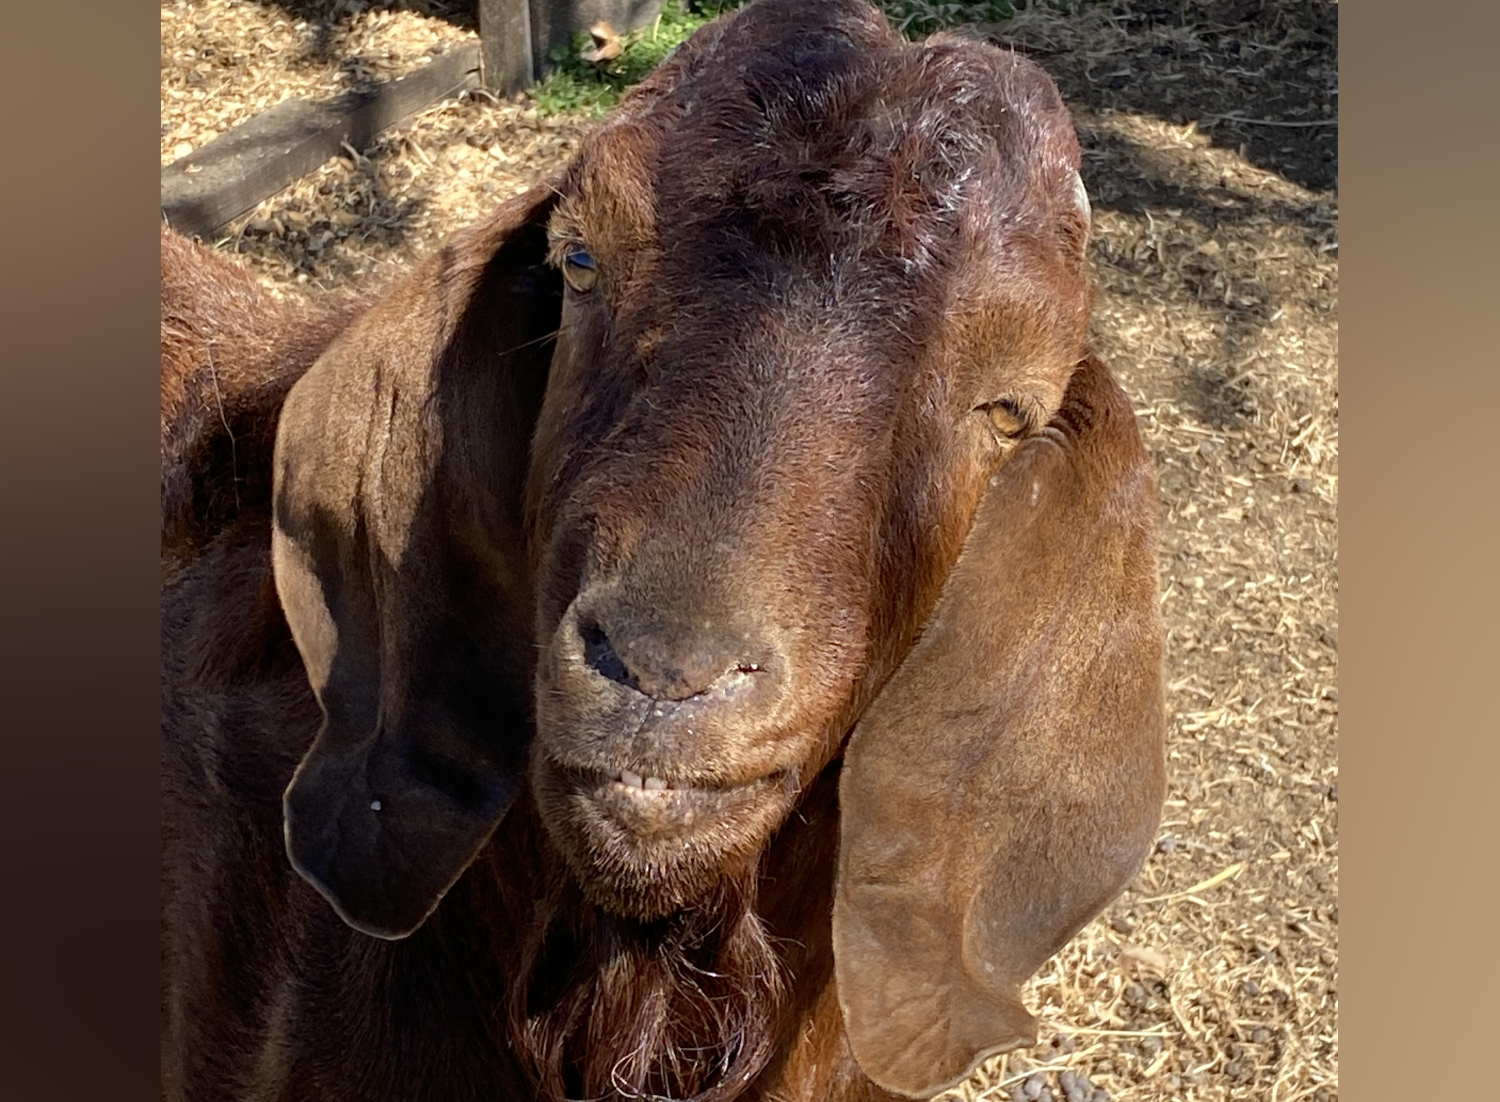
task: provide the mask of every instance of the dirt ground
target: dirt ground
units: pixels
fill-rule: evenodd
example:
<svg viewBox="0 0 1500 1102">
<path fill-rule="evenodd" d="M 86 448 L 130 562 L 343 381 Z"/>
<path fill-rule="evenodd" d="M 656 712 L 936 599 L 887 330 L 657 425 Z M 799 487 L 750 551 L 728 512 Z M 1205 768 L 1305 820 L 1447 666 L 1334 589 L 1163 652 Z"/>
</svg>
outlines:
<svg viewBox="0 0 1500 1102">
<path fill-rule="evenodd" d="M 1162 581 L 1167 633 L 1170 795 L 1156 848 L 1136 883 L 1032 981 L 1027 997 L 1043 1021 L 1041 1045 L 997 1060 L 946 1098 L 1058 1102 L 1336 1099 L 1338 1095 L 1337 976 L 1338 918 L 1337 615 L 1338 391 L 1337 4 L 1326 0 L 1126 0 L 1031 8 L 983 31 L 1035 57 L 1055 76 L 1076 117 L 1096 219 L 1092 255 L 1098 295 L 1093 337 L 1131 395 L 1158 466 L 1163 512 Z M 357 155 L 341 157 L 227 228 L 221 244 L 286 295 L 394 270 L 549 172 L 573 152 L 590 119 L 539 116 L 522 96 L 500 104 L 476 97 L 438 105 Z M 475 31 L 473 1 L 369 3 L 359 0 L 183 0 L 162 5 L 162 164 L 288 95 L 321 96 L 402 74 Z"/>
</svg>

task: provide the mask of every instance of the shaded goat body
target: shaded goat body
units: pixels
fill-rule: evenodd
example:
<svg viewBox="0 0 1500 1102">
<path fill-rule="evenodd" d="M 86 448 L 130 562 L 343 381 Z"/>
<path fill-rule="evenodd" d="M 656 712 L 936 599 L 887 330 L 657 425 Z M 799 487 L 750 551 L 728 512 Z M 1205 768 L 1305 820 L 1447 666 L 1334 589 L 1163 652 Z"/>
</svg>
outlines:
<svg viewBox="0 0 1500 1102">
<path fill-rule="evenodd" d="M 992 1054 L 1035 1039 L 1018 986 L 1130 880 L 1150 845 L 1164 788 L 1154 484 L 1127 399 L 1087 346 L 1086 208 L 1071 122 L 1050 80 L 1024 58 L 951 35 L 906 45 L 856 0 L 763 0 L 707 26 L 629 95 L 562 176 L 457 237 L 387 290 L 300 311 L 268 302 L 222 261 L 163 235 L 163 1095 L 172 1099 L 640 1098 L 854 1100 L 930 1097 Z M 168 353 L 169 268 L 174 331 L 261 333 L 225 359 Z M 195 314 L 194 286 L 241 288 L 236 325 Z"/>
<path fill-rule="evenodd" d="M 277 416 L 288 389 L 369 302 L 371 295 L 328 296 L 316 305 L 290 305 L 277 300 L 240 267 L 169 231 L 164 224 L 161 234 L 161 484 L 163 580 L 202 552 L 214 533 L 245 511 L 270 507 L 271 459 Z"/>
</svg>

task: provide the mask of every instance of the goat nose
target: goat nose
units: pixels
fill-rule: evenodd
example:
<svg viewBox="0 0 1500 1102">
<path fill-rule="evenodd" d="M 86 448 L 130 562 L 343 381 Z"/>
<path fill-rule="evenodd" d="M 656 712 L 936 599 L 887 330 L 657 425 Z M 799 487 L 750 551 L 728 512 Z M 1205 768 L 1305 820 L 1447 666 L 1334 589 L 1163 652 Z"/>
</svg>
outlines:
<svg viewBox="0 0 1500 1102">
<path fill-rule="evenodd" d="M 719 636 L 709 631 L 681 632 L 606 630 L 596 618 L 584 617 L 579 622 L 584 662 L 599 675 L 657 700 L 680 701 L 709 694 L 731 696 L 751 678 L 771 673 L 770 648 Z"/>
</svg>

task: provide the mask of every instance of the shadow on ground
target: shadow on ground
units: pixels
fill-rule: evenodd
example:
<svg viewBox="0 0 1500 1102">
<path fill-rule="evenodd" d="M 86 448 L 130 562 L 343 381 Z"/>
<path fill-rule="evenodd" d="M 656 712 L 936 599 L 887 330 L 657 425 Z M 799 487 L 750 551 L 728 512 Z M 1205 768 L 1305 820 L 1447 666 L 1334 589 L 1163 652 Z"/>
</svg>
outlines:
<svg viewBox="0 0 1500 1102">
<path fill-rule="evenodd" d="M 1010 37 L 1001 24 L 998 32 L 1047 66 L 1073 104 L 1094 110 L 1149 115 L 1180 126 L 1194 121 L 1216 146 L 1234 150 L 1252 163 L 1314 192 L 1337 187 L 1338 32 L 1337 5 L 1329 0 L 1218 0 L 1204 4 L 1187 0 L 1127 0 L 1117 3 L 1075 3 L 1079 26 L 1107 24 L 1108 32 L 1070 41 L 1063 20 L 1048 20 Z"/>
</svg>

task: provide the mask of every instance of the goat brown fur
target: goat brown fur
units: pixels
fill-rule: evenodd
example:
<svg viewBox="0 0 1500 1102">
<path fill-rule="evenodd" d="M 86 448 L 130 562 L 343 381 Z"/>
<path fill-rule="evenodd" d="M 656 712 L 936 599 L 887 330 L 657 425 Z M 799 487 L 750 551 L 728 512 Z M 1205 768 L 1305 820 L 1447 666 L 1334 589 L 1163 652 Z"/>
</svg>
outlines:
<svg viewBox="0 0 1500 1102">
<path fill-rule="evenodd" d="M 163 234 L 163 1096 L 172 1099 L 531 1099 L 867 1100 L 932 1096 L 987 1056 L 1035 1039 L 1018 986 L 1133 877 L 1155 828 L 1164 786 L 1154 483 L 1127 399 L 1086 345 L 1088 213 L 1070 120 L 1050 80 L 1024 58 L 950 35 L 906 45 L 859 0 L 763 0 L 706 27 L 630 95 L 562 176 L 457 237 L 367 308 L 356 298 L 306 313 L 274 305 L 228 264 Z M 223 487 L 257 490 L 230 507 Z"/>
<path fill-rule="evenodd" d="M 277 417 L 286 393 L 336 335 L 368 301 L 369 295 L 332 296 L 314 306 L 296 306 L 277 300 L 240 267 L 163 227 L 161 233 L 161 473 L 163 580 L 202 551 L 211 533 L 242 511 L 269 506 L 272 449 Z"/>
</svg>

